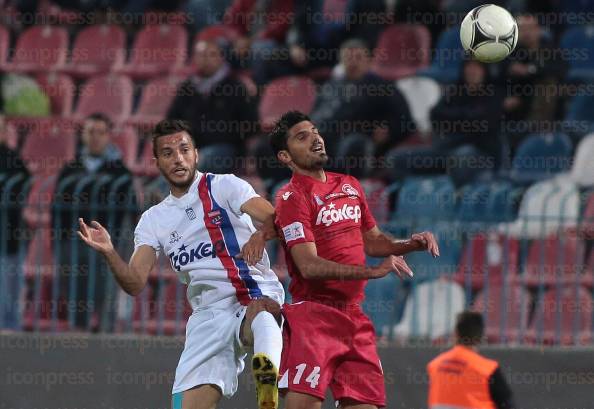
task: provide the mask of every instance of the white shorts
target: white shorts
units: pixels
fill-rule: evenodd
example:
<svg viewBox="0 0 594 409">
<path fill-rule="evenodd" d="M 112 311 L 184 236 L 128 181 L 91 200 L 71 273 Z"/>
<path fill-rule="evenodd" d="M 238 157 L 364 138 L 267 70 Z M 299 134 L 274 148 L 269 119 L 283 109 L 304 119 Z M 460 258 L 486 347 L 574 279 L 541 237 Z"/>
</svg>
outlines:
<svg viewBox="0 0 594 409">
<path fill-rule="evenodd" d="M 238 389 L 238 375 L 244 370 L 246 353 L 240 339 L 240 328 L 246 312 L 247 307 L 238 303 L 234 306 L 223 309 L 217 308 L 209 308 L 197 311 L 190 316 L 186 328 L 186 338 L 184 348 L 177 366 L 172 394 L 188 390 L 199 385 L 208 384 L 217 385 L 225 397 L 231 397 Z"/>
</svg>

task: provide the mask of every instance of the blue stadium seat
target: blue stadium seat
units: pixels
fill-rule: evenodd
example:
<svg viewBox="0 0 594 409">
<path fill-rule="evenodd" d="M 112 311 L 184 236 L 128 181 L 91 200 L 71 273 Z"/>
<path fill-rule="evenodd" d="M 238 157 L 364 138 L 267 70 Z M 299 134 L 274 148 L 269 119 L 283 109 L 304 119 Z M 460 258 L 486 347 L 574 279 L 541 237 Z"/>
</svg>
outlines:
<svg viewBox="0 0 594 409">
<path fill-rule="evenodd" d="M 491 194 L 490 184 L 485 182 L 476 182 L 464 186 L 461 190 L 461 196 L 459 200 L 459 204 L 457 210 L 457 219 L 466 222 L 479 222 L 486 221 L 485 219 L 488 215 L 486 211 L 486 206 Z"/>
<path fill-rule="evenodd" d="M 405 180 L 399 193 L 396 211 L 392 218 L 396 220 L 409 219 L 450 220 L 455 214 L 455 188 L 451 180 L 448 176 L 439 176 L 426 178 L 412 177 Z"/>
<path fill-rule="evenodd" d="M 457 220 L 465 222 L 495 223 L 515 220 L 517 216 L 517 210 L 521 196 L 524 190 L 523 188 L 515 186 L 510 181 L 494 181 L 492 182 L 477 182 L 466 185 L 461 190 L 461 195 L 457 209 Z"/>
<path fill-rule="evenodd" d="M 594 96 L 586 94 L 584 95 L 577 95 L 570 100 L 565 119 L 568 123 L 569 129 L 577 136 L 581 137 L 589 133 L 594 131 Z"/>
<path fill-rule="evenodd" d="M 571 166 L 572 144 L 571 140 L 567 135 L 560 133 L 549 133 L 547 134 L 534 134 L 527 137 L 520 145 L 512 162 L 511 177 L 515 182 L 522 183 L 529 183 L 549 177 L 560 172 L 568 170 Z"/>
<path fill-rule="evenodd" d="M 568 29 L 563 35 L 560 42 L 561 48 L 569 51 L 572 57 L 568 59 L 570 65 L 567 74 L 566 79 L 570 81 L 580 82 L 585 81 L 590 81 L 594 80 L 594 60 L 591 55 L 594 55 L 594 26 L 582 26 Z"/>
<path fill-rule="evenodd" d="M 464 51 L 461 45 L 460 38 L 460 30 L 458 25 L 443 32 L 439 35 L 430 67 L 419 70 L 417 75 L 430 77 L 441 83 L 454 83 L 459 80 L 464 55 Z"/>
</svg>

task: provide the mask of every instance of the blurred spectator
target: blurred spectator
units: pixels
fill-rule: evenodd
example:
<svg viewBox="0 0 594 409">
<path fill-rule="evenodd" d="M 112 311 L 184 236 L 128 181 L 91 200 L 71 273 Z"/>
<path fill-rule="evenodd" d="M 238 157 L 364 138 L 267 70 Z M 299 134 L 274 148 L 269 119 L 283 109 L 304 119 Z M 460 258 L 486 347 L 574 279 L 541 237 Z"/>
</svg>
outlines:
<svg viewBox="0 0 594 409">
<path fill-rule="evenodd" d="M 524 14 L 517 17 L 519 36 L 517 48 L 503 64 L 503 73 L 507 90 L 506 97 L 503 102 L 507 121 L 516 122 L 508 127 L 511 134 L 518 134 L 517 130 L 525 127 L 516 126 L 518 121 L 547 121 L 555 119 L 557 109 L 558 93 L 553 94 L 544 96 L 543 90 L 550 94 L 550 89 L 556 85 L 563 76 L 563 63 L 561 59 L 561 54 L 554 54 L 554 47 L 551 38 L 540 25 L 535 15 Z M 516 135 L 514 146 L 521 135 Z"/>
<path fill-rule="evenodd" d="M 20 283 L 20 277 L 22 273 L 22 261 L 19 257 L 19 252 L 22 239 L 25 226 L 21 214 L 21 207 L 24 200 L 22 196 L 30 175 L 24 163 L 16 152 L 7 146 L 7 140 L 8 136 L 4 116 L 0 114 L 0 173 L 3 177 L 0 181 L 0 194 L 2 198 L 0 206 L 1 221 L 0 239 L 0 328 L 19 329 L 19 312 L 17 307 L 21 292 Z M 17 180 L 21 174 L 19 181 L 10 190 L 10 194 L 4 189 L 8 188 L 7 184 Z"/>
<path fill-rule="evenodd" d="M 189 0 L 184 7 L 184 9 L 188 14 L 189 21 L 193 28 L 197 32 L 210 25 L 219 24 L 222 22 L 225 11 L 231 4 L 232 0 Z"/>
<path fill-rule="evenodd" d="M 235 0 L 226 12 L 224 18 L 224 23 L 239 34 L 238 38 L 234 40 L 233 49 L 234 53 L 242 63 L 248 63 L 247 67 L 252 69 L 254 81 L 259 85 L 265 84 L 275 77 L 284 74 L 283 70 L 284 64 L 278 62 L 284 59 L 282 52 L 288 30 L 294 18 L 294 0 Z"/>
<path fill-rule="evenodd" d="M 107 286 L 109 275 L 106 264 L 89 251 L 88 247 L 76 236 L 78 218 L 82 218 L 88 223 L 95 220 L 105 226 L 112 226 L 114 243 L 120 244 L 125 236 L 122 230 L 126 215 L 136 215 L 135 200 L 131 189 L 132 175 L 122 161 L 121 151 L 111 142 L 112 132 L 112 124 L 108 117 L 100 113 L 91 114 L 84 122 L 82 133 L 82 147 L 74 160 L 64 166 L 57 179 L 52 226 L 56 229 L 54 242 L 59 248 L 63 295 L 67 295 L 68 307 L 76 309 L 75 322 L 76 327 L 84 329 L 89 327 L 87 310 L 93 310 L 100 318 L 104 312 L 113 314 L 113 306 L 106 302 L 106 296 L 112 292 Z M 89 289 L 94 287 L 94 292 L 89 294 Z M 76 294 L 70 293 L 73 288 Z M 87 177 L 94 177 L 90 181 Z"/>
<path fill-rule="evenodd" d="M 390 148 L 401 142 L 416 131 L 415 126 L 406 101 L 393 82 L 385 80 L 370 71 L 371 61 L 370 51 L 364 42 L 358 39 L 346 40 L 340 50 L 340 64 L 335 70 L 335 76 L 322 86 L 317 99 L 311 116 L 313 121 L 318 124 L 320 131 L 325 138 L 327 149 L 337 162 L 339 169 L 346 171 L 339 162 L 348 160 L 354 153 L 381 156 Z M 358 176 L 364 176 L 365 168 L 351 170 L 361 172 Z"/>
<path fill-rule="evenodd" d="M 203 171 L 218 173 L 232 173 L 235 169 L 234 158 L 244 152 L 246 139 L 257 131 L 257 107 L 243 83 L 235 79 L 232 75 L 230 66 L 224 59 L 222 47 L 215 41 L 199 41 L 196 45 L 195 55 L 197 72 L 181 84 L 167 115 L 171 119 L 179 119 L 188 121 L 194 131 L 196 145 L 200 150 L 200 161 L 199 168 Z"/>
<path fill-rule="evenodd" d="M 389 163 L 394 165 L 392 177 L 399 178 L 412 174 L 450 173 L 456 184 L 464 184 L 485 171 L 489 173 L 497 166 L 502 154 L 502 143 L 499 136 L 499 122 L 502 112 L 502 98 L 500 89 L 493 84 L 488 76 L 486 66 L 474 60 L 467 60 L 463 66 L 462 81 L 454 86 L 450 86 L 438 104 L 433 108 L 431 115 L 433 130 L 432 146 L 428 147 L 398 149 L 389 154 Z"/>
</svg>

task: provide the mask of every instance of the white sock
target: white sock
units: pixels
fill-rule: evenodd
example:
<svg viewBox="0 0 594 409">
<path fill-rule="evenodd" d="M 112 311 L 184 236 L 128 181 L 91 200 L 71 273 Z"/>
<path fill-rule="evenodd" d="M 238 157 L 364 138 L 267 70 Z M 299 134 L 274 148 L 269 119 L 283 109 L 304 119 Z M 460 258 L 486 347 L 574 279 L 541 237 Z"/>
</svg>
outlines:
<svg viewBox="0 0 594 409">
<path fill-rule="evenodd" d="M 254 340 L 254 354 L 261 353 L 266 354 L 278 370 L 280 366 L 282 347 L 282 331 L 272 314 L 266 311 L 261 311 L 256 315 L 251 324 Z"/>
</svg>

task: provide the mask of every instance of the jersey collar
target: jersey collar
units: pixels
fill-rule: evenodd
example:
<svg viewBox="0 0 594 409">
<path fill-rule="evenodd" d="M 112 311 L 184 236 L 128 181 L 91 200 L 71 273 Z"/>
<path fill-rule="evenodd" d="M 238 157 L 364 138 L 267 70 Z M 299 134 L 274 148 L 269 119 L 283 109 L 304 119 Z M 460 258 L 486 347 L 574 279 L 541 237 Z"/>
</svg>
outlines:
<svg viewBox="0 0 594 409">
<path fill-rule="evenodd" d="M 171 193 L 165 198 L 164 203 L 168 205 L 183 208 L 190 206 L 192 202 L 194 202 L 198 195 L 197 188 L 199 182 L 203 176 L 203 172 L 196 171 L 196 175 L 194 180 L 187 193 L 180 197 L 179 198 L 172 195 Z"/>
</svg>

